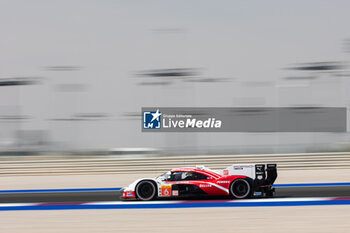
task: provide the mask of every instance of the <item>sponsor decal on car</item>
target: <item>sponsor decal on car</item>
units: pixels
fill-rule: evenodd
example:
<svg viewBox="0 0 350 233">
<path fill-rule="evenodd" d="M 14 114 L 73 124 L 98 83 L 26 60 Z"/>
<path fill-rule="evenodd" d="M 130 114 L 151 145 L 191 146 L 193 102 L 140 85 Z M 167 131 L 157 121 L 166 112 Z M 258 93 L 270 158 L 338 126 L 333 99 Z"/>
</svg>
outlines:
<svg viewBox="0 0 350 233">
<path fill-rule="evenodd" d="M 173 190 L 172 192 L 172 196 L 178 196 L 179 195 L 178 190 Z"/>
<path fill-rule="evenodd" d="M 123 198 L 126 198 L 135 197 L 135 195 L 134 191 L 126 191 L 124 192 L 123 193 Z"/>
<path fill-rule="evenodd" d="M 200 184 L 199 187 L 202 188 L 208 187 L 212 187 L 212 185 L 206 184 Z"/>
<path fill-rule="evenodd" d="M 177 183 L 182 184 L 186 184 L 190 182 L 188 181 L 178 181 Z"/>
<path fill-rule="evenodd" d="M 227 170 L 223 170 L 223 174 L 225 175 L 229 175 L 229 171 Z"/>
<path fill-rule="evenodd" d="M 221 181 L 216 182 L 218 183 L 230 183 L 230 181 L 228 180 L 223 180 Z"/>
</svg>

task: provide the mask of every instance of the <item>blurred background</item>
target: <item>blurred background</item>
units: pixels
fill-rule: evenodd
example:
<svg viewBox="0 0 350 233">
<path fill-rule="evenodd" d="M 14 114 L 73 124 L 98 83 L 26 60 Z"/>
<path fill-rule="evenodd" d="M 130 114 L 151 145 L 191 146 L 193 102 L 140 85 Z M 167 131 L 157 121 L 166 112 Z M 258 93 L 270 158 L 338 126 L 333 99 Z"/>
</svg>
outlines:
<svg viewBox="0 0 350 233">
<path fill-rule="evenodd" d="M 0 8 L 0 154 L 156 154 L 224 154 L 350 151 L 350 134 L 343 133 L 141 133 L 141 107 L 350 107 L 350 58 L 349 1 L 246 1 L 87 1 L 1 0 Z"/>
</svg>

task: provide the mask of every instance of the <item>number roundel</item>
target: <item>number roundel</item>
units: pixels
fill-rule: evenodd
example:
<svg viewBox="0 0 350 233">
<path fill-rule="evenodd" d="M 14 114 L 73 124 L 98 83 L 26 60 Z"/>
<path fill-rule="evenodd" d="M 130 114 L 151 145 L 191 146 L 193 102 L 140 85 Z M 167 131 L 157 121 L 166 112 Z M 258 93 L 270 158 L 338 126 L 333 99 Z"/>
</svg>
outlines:
<svg viewBox="0 0 350 233">
<path fill-rule="evenodd" d="M 172 189 L 171 185 L 162 185 L 161 188 L 161 196 L 171 196 Z"/>
</svg>

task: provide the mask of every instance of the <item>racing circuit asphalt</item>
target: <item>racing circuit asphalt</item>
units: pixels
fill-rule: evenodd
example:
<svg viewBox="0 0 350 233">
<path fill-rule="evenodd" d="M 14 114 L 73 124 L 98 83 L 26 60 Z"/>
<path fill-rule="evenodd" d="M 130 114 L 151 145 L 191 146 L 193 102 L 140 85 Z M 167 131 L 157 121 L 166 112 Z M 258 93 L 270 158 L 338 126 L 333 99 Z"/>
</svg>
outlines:
<svg viewBox="0 0 350 233">
<path fill-rule="evenodd" d="M 24 203 L 33 202 L 37 203 L 44 202 L 83 202 L 106 201 L 120 201 L 121 197 L 121 191 L 91 191 L 71 192 L 46 192 L 24 193 L 0 193 L 0 203 Z M 350 197 L 350 186 L 346 186 L 338 185 L 340 186 L 304 187 L 276 187 L 276 192 L 274 197 L 342 197 Z M 214 197 L 212 198 L 219 199 L 218 197 Z"/>
</svg>

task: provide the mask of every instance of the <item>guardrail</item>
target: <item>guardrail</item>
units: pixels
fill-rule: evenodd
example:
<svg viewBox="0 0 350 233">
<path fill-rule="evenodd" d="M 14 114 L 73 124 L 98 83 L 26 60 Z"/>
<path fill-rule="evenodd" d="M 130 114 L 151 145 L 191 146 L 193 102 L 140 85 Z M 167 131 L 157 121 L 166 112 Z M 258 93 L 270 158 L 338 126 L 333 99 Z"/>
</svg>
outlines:
<svg viewBox="0 0 350 233">
<path fill-rule="evenodd" d="M 29 160 L 25 161 L 0 161 L 0 176 L 27 175 L 41 175 L 72 174 L 111 173 L 136 173 L 159 172 L 166 171 L 172 168 L 197 165 L 204 165 L 214 169 L 222 169 L 232 164 L 243 163 L 278 163 L 278 169 L 313 169 L 346 168 L 350 168 L 350 153 L 317 153 L 295 154 L 268 154 L 246 155 L 212 155 L 178 156 L 159 156 L 140 158 L 119 158 L 106 156 L 102 157 L 74 159 L 48 159 L 48 157 L 43 157 L 46 159 Z"/>
</svg>

